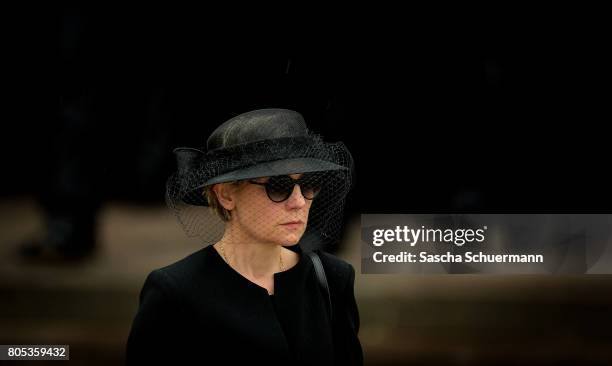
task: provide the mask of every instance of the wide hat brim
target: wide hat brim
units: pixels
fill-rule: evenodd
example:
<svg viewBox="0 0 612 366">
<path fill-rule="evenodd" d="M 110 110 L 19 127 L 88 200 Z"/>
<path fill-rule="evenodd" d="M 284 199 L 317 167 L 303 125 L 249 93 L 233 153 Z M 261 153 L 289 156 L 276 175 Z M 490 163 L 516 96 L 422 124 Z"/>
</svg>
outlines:
<svg viewBox="0 0 612 366">
<path fill-rule="evenodd" d="M 291 158 L 266 162 L 262 162 L 252 166 L 239 169 L 216 176 L 210 179 L 200 186 L 195 188 L 194 193 L 188 194 L 183 198 L 183 202 L 192 205 L 209 206 L 202 192 L 204 187 L 220 183 L 263 177 L 304 173 L 330 171 L 347 170 L 348 168 L 331 162 L 314 158 Z"/>
</svg>

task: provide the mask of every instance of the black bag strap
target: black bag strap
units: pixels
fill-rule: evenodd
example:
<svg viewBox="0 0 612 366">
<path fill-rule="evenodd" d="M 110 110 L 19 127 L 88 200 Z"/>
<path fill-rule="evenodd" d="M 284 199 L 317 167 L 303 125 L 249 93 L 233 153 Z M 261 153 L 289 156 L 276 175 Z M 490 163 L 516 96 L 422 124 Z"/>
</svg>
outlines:
<svg viewBox="0 0 612 366">
<path fill-rule="evenodd" d="M 323 295 L 327 300 L 327 308 L 330 321 L 332 318 L 332 306 L 330 292 L 323 265 L 319 256 L 316 252 L 312 251 L 307 252 L 313 263 L 314 267 L 320 286 L 322 293 L 323 291 Z"/>
</svg>

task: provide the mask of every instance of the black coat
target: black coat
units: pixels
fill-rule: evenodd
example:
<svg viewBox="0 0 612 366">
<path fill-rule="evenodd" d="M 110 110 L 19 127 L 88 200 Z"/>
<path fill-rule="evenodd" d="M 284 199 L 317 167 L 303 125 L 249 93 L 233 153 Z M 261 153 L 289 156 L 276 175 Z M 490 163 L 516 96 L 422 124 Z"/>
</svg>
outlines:
<svg viewBox="0 0 612 366">
<path fill-rule="evenodd" d="M 359 314 L 354 295 L 355 272 L 352 265 L 328 253 L 319 252 L 330 287 L 333 310 L 333 327 L 329 321 L 325 302 L 310 257 L 303 255 L 299 246 L 290 248 L 300 253 L 300 260 L 294 267 L 274 275 L 275 294 L 271 297 L 266 289 L 245 278 L 229 266 L 212 246 L 208 246 L 171 265 L 152 271 L 148 276 L 140 295 L 140 306 L 134 320 L 127 344 L 127 364 L 148 364 L 152 363 L 214 365 L 220 364 L 305 365 L 363 365 L 362 347 L 358 338 Z"/>
</svg>

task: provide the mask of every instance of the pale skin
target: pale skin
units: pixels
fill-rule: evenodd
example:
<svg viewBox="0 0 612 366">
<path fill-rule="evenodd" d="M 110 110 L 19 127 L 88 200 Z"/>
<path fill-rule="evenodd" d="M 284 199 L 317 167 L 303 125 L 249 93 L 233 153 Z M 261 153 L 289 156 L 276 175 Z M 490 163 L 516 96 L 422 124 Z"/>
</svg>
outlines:
<svg viewBox="0 0 612 366">
<path fill-rule="evenodd" d="M 223 244 L 225 254 L 230 265 L 233 269 L 252 282 L 267 290 L 269 294 L 274 294 L 274 274 L 280 271 L 279 256 L 282 257 L 283 271 L 296 265 L 299 260 L 299 254 L 283 247 L 297 244 L 305 230 L 312 201 L 303 197 L 299 186 L 295 185 L 291 196 L 283 202 L 274 202 L 269 199 L 263 186 L 245 183 L 238 186 L 224 183 L 213 186 L 213 190 L 217 196 L 219 203 L 227 210 L 231 212 L 231 216 L 222 239 L 213 246 L 221 254 L 221 244 Z M 267 181 L 267 177 L 253 179 L 254 181 L 262 183 Z M 299 179 L 303 174 L 290 174 L 291 179 Z M 296 221 L 300 223 L 294 224 L 288 224 Z"/>
</svg>

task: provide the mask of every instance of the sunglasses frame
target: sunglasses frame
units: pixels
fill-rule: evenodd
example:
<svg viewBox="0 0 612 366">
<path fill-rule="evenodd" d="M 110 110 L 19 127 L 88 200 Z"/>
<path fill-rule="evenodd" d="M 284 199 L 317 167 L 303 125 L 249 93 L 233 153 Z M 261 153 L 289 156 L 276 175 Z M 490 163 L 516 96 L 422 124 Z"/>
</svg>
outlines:
<svg viewBox="0 0 612 366">
<path fill-rule="evenodd" d="M 318 189 L 310 199 L 304 195 L 302 184 L 306 181 L 311 179 L 315 179 L 315 174 L 304 173 L 299 179 L 294 179 L 287 175 L 273 176 L 269 177 L 268 182 L 256 182 L 252 180 L 248 180 L 248 184 L 249 183 L 257 185 L 264 186 L 267 195 L 269 199 L 273 202 L 278 203 L 286 201 L 292 195 L 295 185 L 299 185 L 301 194 L 304 199 L 308 200 L 312 200 L 322 191 L 323 185 L 321 184 Z M 270 189 L 269 187 L 271 186 L 270 181 L 279 177 L 282 179 L 285 177 L 293 182 L 293 184 L 286 194 L 286 197 L 279 201 L 272 199 Z"/>
</svg>

